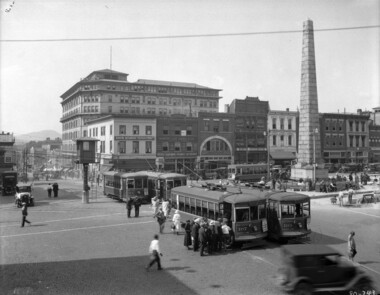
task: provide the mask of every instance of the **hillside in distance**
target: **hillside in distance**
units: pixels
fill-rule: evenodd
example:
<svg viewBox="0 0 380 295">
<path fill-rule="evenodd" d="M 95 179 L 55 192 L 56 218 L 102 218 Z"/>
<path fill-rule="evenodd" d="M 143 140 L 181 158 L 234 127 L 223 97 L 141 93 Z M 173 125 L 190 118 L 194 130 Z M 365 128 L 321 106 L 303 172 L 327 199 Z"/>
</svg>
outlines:
<svg viewBox="0 0 380 295">
<path fill-rule="evenodd" d="M 61 134 L 58 132 L 54 130 L 41 130 L 43 131 L 38 131 L 20 135 L 15 135 L 16 144 L 17 143 L 23 142 L 38 141 L 43 141 L 47 139 L 48 138 L 50 138 L 50 140 L 53 140 L 58 137 L 61 138 Z"/>
</svg>

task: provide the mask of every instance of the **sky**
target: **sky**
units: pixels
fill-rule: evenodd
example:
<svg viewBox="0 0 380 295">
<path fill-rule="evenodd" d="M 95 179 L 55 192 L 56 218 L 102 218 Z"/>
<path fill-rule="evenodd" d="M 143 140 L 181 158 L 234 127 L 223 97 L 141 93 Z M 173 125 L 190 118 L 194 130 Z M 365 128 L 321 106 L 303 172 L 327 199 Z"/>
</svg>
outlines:
<svg viewBox="0 0 380 295">
<path fill-rule="evenodd" d="M 271 110 L 297 110 L 300 104 L 300 92 L 303 22 L 309 19 L 313 20 L 319 107 L 319 112 L 345 112 L 354 113 L 358 109 L 369 110 L 380 105 L 380 18 L 380 1 L 376 0 L 262 0 L 95 0 L 0 0 L 0 131 L 11 132 L 15 135 L 50 129 L 62 132 L 60 120 L 62 113 L 60 96 L 82 78 L 94 71 L 108 68 L 129 74 L 128 79 L 131 83 L 143 79 L 194 83 L 221 90 L 220 111 L 235 99 L 243 99 L 247 96 L 255 96 L 269 103 Z M 183 36 L 202 35 L 202 37 L 172 38 L 147 38 L 161 36 Z M 324 30 L 329 29 L 363 27 L 378 26 L 373 28 L 337 30 Z M 111 38 L 125 38 L 121 40 L 108 40 Z M 135 40 L 131 37 L 146 37 Z M 66 39 L 80 39 L 74 42 Z"/>
</svg>

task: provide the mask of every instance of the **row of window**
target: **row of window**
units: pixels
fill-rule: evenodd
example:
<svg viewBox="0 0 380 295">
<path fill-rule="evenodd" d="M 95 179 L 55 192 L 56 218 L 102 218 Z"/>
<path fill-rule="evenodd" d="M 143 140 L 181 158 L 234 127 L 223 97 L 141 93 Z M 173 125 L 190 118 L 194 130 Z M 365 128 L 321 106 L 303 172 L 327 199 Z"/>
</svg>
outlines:
<svg viewBox="0 0 380 295">
<path fill-rule="evenodd" d="M 354 130 L 357 132 L 362 131 L 360 132 L 365 132 L 366 128 L 365 129 L 366 122 L 364 121 L 349 121 L 349 130 L 350 132 L 354 132 Z"/>
<path fill-rule="evenodd" d="M 279 125 L 277 124 L 278 118 L 272 118 L 272 129 L 275 130 L 279 128 L 281 130 L 285 130 L 285 124 L 287 123 L 287 130 L 292 130 L 293 126 L 293 119 L 287 119 L 287 122 L 286 122 L 284 118 L 280 118 L 279 121 Z"/>
</svg>

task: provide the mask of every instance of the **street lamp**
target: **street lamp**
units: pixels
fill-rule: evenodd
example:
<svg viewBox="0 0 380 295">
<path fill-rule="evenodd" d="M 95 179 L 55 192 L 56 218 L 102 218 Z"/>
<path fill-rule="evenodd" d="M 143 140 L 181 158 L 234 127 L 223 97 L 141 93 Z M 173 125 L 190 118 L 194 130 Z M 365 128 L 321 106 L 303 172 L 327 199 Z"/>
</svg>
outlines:
<svg viewBox="0 0 380 295">
<path fill-rule="evenodd" d="M 265 131 L 263 133 L 264 137 L 268 138 L 267 139 L 267 181 L 270 181 L 270 143 L 269 130 L 268 133 Z"/>
<path fill-rule="evenodd" d="M 316 139 L 315 141 L 316 134 L 318 134 L 318 128 L 315 128 L 313 131 L 313 160 L 314 158 L 313 163 L 313 182 L 315 187 L 316 177 L 316 150 L 315 143 Z"/>
</svg>

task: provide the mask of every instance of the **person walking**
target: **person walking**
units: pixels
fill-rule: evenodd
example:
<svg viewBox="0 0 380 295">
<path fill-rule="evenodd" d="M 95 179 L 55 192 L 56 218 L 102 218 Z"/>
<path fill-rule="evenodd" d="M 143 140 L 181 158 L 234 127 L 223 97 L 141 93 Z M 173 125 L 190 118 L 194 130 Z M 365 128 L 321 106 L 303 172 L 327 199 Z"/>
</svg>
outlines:
<svg viewBox="0 0 380 295">
<path fill-rule="evenodd" d="M 159 227 L 159 231 L 162 235 L 165 226 L 166 218 L 162 210 L 162 208 L 159 208 L 158 212 L 154 215 L 154 218 L 157 218 L 157 220 Z"/>
<path fill-rule="evenodd" d="M 54 197 L 58 197 L 58 193 L 59 187 L 57 183 L 54 183 L 53 185 L 53 189 Z"/>
<path fill-rule="evenodd" d="M 129 218 L 131 217 L 131 212 L 133 204 L 133 199 L 130 197 L 127 202 L 126 205 L 128 219 Z"/>
<path fill-rule="evenodd" d="M 179 212 L 179 210 L 176 210 L 172 220 L 175 227 L 173 234 L 175 231 L 177 235 L 179 234 L 181 226 L 181 218 Z"/>
<path fill-rule="evenodd" d="M 22 222 L 21 227 L 24 227 L 25 223 L 25 222 L 29 224 L 30 226 L 31 224 L 31 222 L 26 219 L 26 218 L 28 214 L 27 208 L 27 204 L 26 203 L 22 203 Z"/>
<path fill-rule="evenodd" d="M 191 225 L 190 220 L 187 220 L 184 228 L 185 232 L 184 241 L 184 246 L 187 247 L 188 250 L 190 250 L 190 246 L 192 245 L 191 234 Z"/>
<path fill-rule="evenodd" d="M 192 237 L 193 249 L 194 252 L 198 251 L 199 247 L 199 231 L 200 227 L 199 223 L 199 219 L 195 219 L 194 222 L 191 232 Z"/>
<path fill-rule="evenodd" d="M 339 204 L 342 208 L 343 204 L 344 192 L 342 191 L 340 191 L 338 195 Z"/>
<path fill-rule="evenodd" d="M 355 232 L 353 231 L 351 231 L 348 237 L 348 242 L 347 247 L 348 255 L 349 259 L 353 262 L 355 257 L 357 253 L 355 239 L 354 240 Z"/>
<path fill-rule="evenodd" d="M 165 217 L 168 218 L 169 216 L 169 201 L 166 199 L 162 201 L 162 207 Z"/>
<path fill-rule="evenodd" d="M 352 204 L 352 198 L 354 193 L 354 189 L 353 191 L 352 186 L 348 191 L 348 203 L 351 204 Z"/>
<path fill-rule="evenodd" d="M 139 211 L 141 204 L 141 199 L 137 197 L 135 197 L 134 202 L 133 201 L 135 212 L 135 216 L 136 218 L 139 217 Z"/>
<path fill-rule="evenodd" d="M 50 183 L 49 182 L 47 189 L 49 199 L 50 198 L 52 193 L 52 187 Z"/>
<path fill-rule="evenodd" d="M 206 223 L 203 223 L 200 228 L 199 230 L 199 234 L 200 250 L 200 256 L 204 256 L 204 249 L 206 248 L 207 244 L 206 227 L 207 226 Z"/>
<path fill-rule="evenodd" d="M 156 234 L 150 244 L 149 250 L 149 254 L 151 255 L 150 259 L 150 263 L 145 267 L 148 272 L 150 268 L 155 263 L 157 263 L 157 268 L 158 270 L 162 270 L 163 269 L 161 265 L 161 263 L 160 256 L 164 256 L 163 255 L 160 250 L 159 243 L 159 236 Z"/>
<path fill-rule="evenodd" d="M 156 195 L 155 197 L 154 197 L 151 199 L 153 212 L 153 216 L 155 216 L 158 212 L 159 205 L 159 201 Z"/>
</svg>

